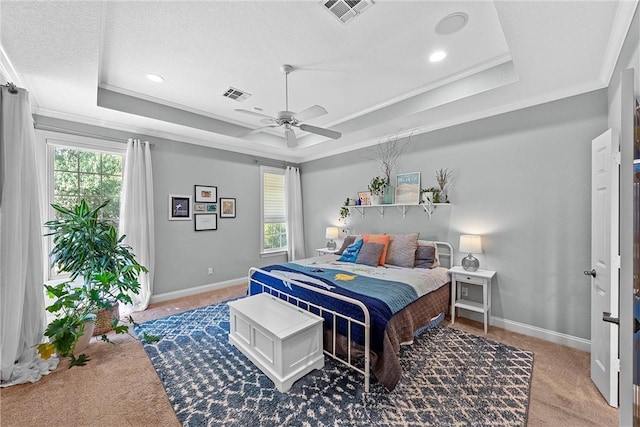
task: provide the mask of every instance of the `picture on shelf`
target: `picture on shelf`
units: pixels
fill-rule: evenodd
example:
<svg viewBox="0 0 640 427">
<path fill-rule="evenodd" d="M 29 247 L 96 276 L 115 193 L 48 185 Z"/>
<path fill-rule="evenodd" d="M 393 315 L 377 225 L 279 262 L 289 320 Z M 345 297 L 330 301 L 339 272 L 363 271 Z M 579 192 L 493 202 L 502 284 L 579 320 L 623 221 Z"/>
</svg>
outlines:
<svg viewBox="0 0 640 427">
<path fill-rule="evenodd" d="M 371 203 L 371 192 L 369 191 L 361 191 L 359 192 L 358 193 L 358 199 L 361 200 L 361 205 L 370 205 Z"/>
<path fill-rule="evenodd" d="M 396 174 L 395 204 L 418 204 L 420 200 L 420 172 L 414 172 L 410 173 Z"/>
</svg>

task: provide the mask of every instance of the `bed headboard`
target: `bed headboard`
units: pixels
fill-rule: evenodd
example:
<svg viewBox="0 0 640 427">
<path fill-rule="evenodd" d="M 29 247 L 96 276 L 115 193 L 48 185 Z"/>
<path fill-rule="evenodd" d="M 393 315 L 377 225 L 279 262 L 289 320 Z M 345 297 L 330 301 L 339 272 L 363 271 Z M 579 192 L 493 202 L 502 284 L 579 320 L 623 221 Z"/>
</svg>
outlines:
<svg viewBox="0 0 640 427">
<path fill-rule="evenodd" d="M 433 242 L 437 245 L 439 258 L 440 260 L 440 265 L 443 267 L 449 268 L 453 267 L 454 263 L 453 256 L 454 254 L 452 245 L 447 242 L 435 241 Z"/>
</svg>

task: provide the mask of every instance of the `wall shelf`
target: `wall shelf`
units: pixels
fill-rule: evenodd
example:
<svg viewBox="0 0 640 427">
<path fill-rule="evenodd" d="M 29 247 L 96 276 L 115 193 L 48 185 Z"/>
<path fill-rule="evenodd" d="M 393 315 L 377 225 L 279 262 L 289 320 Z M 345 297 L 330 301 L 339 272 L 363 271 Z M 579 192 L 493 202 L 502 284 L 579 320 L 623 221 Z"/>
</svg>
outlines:
<svg viewBox="0 0 640 427">
<path fill-rule="evenodd" d="M 384 216 L 384 212 L 386 208 L 397 208 L 402 214 L 404 219 L 409 208 L 414 207 L 421 207 L 430 218 L 433 211 L 436 207 L 441 206 L 451 206 L 451 203 L 431 203 L 431 210 L 428 205 L 424 204 L 395 204 L 373 205 L 356 205 L 346 206 L 350 210 L 354 210 L 361 214 L 363 218 L 367 209 L 374 209 L 378 211 L 383 218 Z"/>
</svg>

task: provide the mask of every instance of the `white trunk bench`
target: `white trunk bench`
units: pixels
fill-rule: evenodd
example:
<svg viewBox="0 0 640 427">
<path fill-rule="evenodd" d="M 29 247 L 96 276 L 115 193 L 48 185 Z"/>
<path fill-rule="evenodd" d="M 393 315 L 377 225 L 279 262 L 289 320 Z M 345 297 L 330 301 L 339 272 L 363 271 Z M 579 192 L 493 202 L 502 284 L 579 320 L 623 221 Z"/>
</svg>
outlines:
<svg viewBox="0 0 640 427">
<path fill-rule="evenodd" d="M 323 368 L 324 364 L 322 323 L 323 318 L 301 309 L 266 293 L 259 294 L 229 302 L 230 312 L 230 327 L 229 342 L 237 348 L 267 375 L 272 380 L 279 391 L 287 392 L 294 382 L 313 370 Z"/>
</svg>

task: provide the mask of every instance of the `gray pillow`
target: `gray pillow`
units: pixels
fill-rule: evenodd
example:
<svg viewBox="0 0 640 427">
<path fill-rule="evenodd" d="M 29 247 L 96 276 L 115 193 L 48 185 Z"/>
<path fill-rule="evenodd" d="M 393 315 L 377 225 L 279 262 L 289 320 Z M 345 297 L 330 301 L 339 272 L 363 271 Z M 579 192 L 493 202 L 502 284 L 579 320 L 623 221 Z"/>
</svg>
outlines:
<svg viewBox="0 0 640 427">
<path fill-rule="evenodd" d="M 415 253 L 415 268 L 425 268 L 429 269 L 434 268 L 439 266 L 439 262 L 436 244 L 431 242 L 419 242 L 418 246 Z"/>
<path fill-rule="evenodd" d="M 355 263 L 360 264 L 371 266 L 378 266 L 380 258 L 384 249 L 385 245 L 380 243 L 364 243 L 356 259 Z"/>
<path fill-rule="evenodd" d="M 411 234 L 394 235 L 390 235 L 390 241 L 387 251 L 385 264 L 408 268 L 414 268 L 416 251 L 418 244 L 418 239 L 419 233 L 409 233 Z"/>
<path fill-rule="evenodd" d="M 336 255 L 342 255 L 345 249 L 350 245 L 354 243 L 357 237 L 356 235 L 350 235 L 346 236 L 341 247 L 337 253 L 336 251 Z"/>
</svg>

